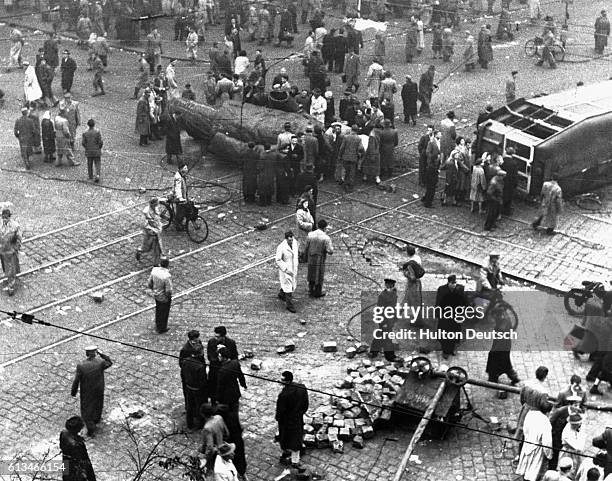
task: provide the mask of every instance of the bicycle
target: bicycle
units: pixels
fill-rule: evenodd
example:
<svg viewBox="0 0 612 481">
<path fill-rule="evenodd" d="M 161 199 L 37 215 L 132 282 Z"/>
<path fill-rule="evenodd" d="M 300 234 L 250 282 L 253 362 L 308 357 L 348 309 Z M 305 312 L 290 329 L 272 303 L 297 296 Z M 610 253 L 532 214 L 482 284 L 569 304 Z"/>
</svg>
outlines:
<svg viewBox="0 0 612 481">
<path fill-rule="evenodd" d="M 525 52 L 528 57 L 536 57 L 541 58 L 544 45 L 544 38 L 537 36 L 533 39 L 527 40 L 524 47 Z M 553 47 L 551 48 L 551 52 L 556 62 L 561 62 L 564 60 L 566 52 L 563 46 L 560 41 L 555 40 Z"/>
<path fill-rule="evenodd" d="M 188 237 L 194 242 L 198 244 L 203 242 L 207 239 L 209 232 L 208 225 L 204 218 L 199 213 L 199 206 L 192 201 L 187 201 L 186 204 L 188 208 L 185 217 L 185 226 Z M 175 202 L 171 196 L 169 198 L 160 200 L 159 209 L 162 225 L 162 229 L 166 230 L 174 220 L 176 216 Z"/>
<path fill-rule="evenodd" d="M 484 308 L 484 314 L 481 320 L 481 323 L 490 327 L 496 327 L 502 325 L 507 324 L 509 328 L 515 330 L 519 322 L 518 316 L 512 305 L 503 299 L 503 295 L 500 290 L 496 289 L 491 291 L 492 297 L 490 300 L 480 296 L 478 292 L 468 293 L 468 296 L 473 306 L 479 306 Z"/>
</svg>

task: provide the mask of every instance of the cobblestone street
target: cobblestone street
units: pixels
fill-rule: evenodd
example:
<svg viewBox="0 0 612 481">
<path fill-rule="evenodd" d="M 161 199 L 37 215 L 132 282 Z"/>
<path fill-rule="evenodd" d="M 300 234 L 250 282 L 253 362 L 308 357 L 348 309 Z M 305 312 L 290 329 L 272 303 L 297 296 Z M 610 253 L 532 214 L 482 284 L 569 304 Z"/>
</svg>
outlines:
<svg viewBox="0 0 612 481">
<path fill-rule="evenodd" d="M 36 161 L 32 172 L 23 171 L 12 130 L 21 94 L 22 72 L 0 73 L 0 82 L 8 100 L 1 114 L 0 201 L 11 201 L 24 233 L 18 289 L 13 298 L 0 290 L 0 311 L 27 312 L 62 329 L 0 317 L 0 460 L 59 453 L 58 436 L 67 418 L 79 412 L 79 401 L 69 395 L 76 364 L 84 358 L 84 347 L 94 342 L 115 361 L 106 374 L 105 408 L 99 434 L 86 440 L 98 481 L 132 480 L 136 468 L 130 454 L 136 447 L 125 432 L 127 414 L 142 410 L 143 418 L 129 420 L 141 448 L 148 449 L 159 439 L 160 430 L 185 432 L 164 442 L 162 452 L 171 456 L 197 454 L 201 433 L 187 430 L 177 356 L 189 330 L 198 329 L 206 340 L 217 325 L 225 325 L 241 353 L 251 350 L 264 367 L 252 371 L 248 360 L 241 363 L 248 380 L 240 405 L 250 481 L 271 481 L 281 473 L 274 415 L 280 373 L 287 368 L 310 389 L 311 410 L 329 403 L 329 395 L 346 376 L 348 367 L 366 358 L 364 354 L 348 360 L 344 350 L 361 340 L 359 313 L 365 293 L 379 293 L 384 277 L 398 278 L 398 294 L 403 295 L 404 281 L 399 270 L 408 242 L 420 248 L 426 270 L 422 289 L 434 292 L 452 272 L 471 289 L 479 266 L 490 251 L 500 251 L 503 272 L 511 280 L 505 297 L 517 310 L 521 341 L 511 354 L 520 379 L 530 379 L 540 364 L 549 367 L 548 386 L 552 394 L 566 387 L 571 373 L 585 376 L 591 364 L 563 349 L 563 337 L 578 320 L 566 314 L 561 293 L 585 280 L 612 280 L 612 188 L 602 189 L 603 206 L 597 211 L 586 211 L 567 201 L 555 236 L 546 236 L 530 228 L 538 206 L 519 200 L 512 216 L 503 218 L 495 234 L 483 231 L 483 218 L 464 207 L 422 207 L 417 179 L 415 145 L 425 125 L 413 129 L 398 122 L 400 145 L 392 193 L 361 182 L 351 195 L 329 180 L 320 186 L 316 217 L 328 219 L 335 252 L 327 261 L 324 299 L 308 298 L 305 266 L 300 267 L 295 314 L 289 314 L 277 297 L 278 275 L 273 255 L 286 230 L 296 228 L 293 203 L 265 208 L 242 202 L 240 170 L 208 156 L 202 146 L 183 133 L 183 148 L 190 167 L 191 195 L 200 202 L 211 233 L 205 242 L 197 245 L 171 227 L 163 233 L 175 290 L 168 334 L 155 333 L 154 302 L 146 286 L 151 258 L 136 261 L 133 253 L 141 241 L 142 211 L 150 196 L 168 193 L 176 167 L 167 164 L 162 143 L 139 149 L 133 132 L 135 103 L 130 99 L 136 74 L 136 53 L 116 49 L 110 59 L 106 97 L 89 98 L 90 77 L 79 69 L 73 96 L 80 102 L 82 119 L 95 118 L 105 140 L 101 186 L 86 182 L 86 166 L 59 169 Z M 515 12 L 522 28 L 515 41 L 495 44 L 496 60 L 489 71 L 479 71 L 471 77 L 453 70 L 457 65 L 439 64 L 440 89 L 434 98 L 435 122 L 450 108 L 458 114 L 458 131 L 473 136 L 474 119 L 486 101 L 503 102 L 503 82 L 511 68 L 521 68 L 520 96 L 568 88 L 580 80 L 589 83 L 609 77 L 609 56 L 591 58 L 591 20 L 605 2 L 575 2 L 568 60 L 557 71 L 537 70 L 523 52 L 523 42 L 537 30 L 526 25 L 526 11 Z M 418 443 L 403 478 L 430 481 L 515 480 L 513 459 L 519 451 L 504 427 L 515 424 L 520 407 L 517 394 L 500 401 L 494 391 L 469 385 L 465 388 L 474 409 L 463 412 L 464 427 L 452 427 L 444 440 L 424 439 Z M 308 449 L 304 463 L 334 481 L 391 481 L 412 436 L 413 427 L 397 425 L 382 429 L 360 451 L 346 443 L 342 455 L 327 449 Z M 444 360 L 436 342 L 426 346 L 434 366 L 451 365 L 464 366 L 471 378 L 484 380 L 489 341 L 464 345 L 453 359 Z M 429 49 L 418 64 L 403 64 L 404 38 L 388 46 L 389 63 L 397 80 L 428 67 Z M 179 63 L 180 86 L 191 80 L 200 99 L 206 68 Z M 583 425 L 588 441 L 612 421 L 612 414 L 590 410 Z M 296 79 L 303 80 L 301 64 L 285 62 L 271 67 L 272 77 L 284 65 Z M 179 479 L 179 473 L 155 467 L 145 479 Z M 87 55 L 66 37 L 61 45 L 69 45 L 84 72 Z M 28 51 L 33 56 L 44 37 L 28 32 Z M 611 389 L 603 383 L 604 397 L 589 396 L 589 401 L 612 405 Z M 184 45 L 168 40 L 167 55 L 183 56 Z M 276 350 L 289 340 L 296 342 L 296 352 L 279 355 Z M 343 87 L 338 76 L 331 78 L 334 95 L 339 99 Z M 339 352 L 323 353 L 322 343 L 335 340 Z M 46 29 L 34 16 L 21 19 L 24 25 Z M 161 20 L 161 31 L 170 38 L 171 19 Z M 267 54 L 281 57 L 289 52 L 270 45 Z M 220 30 L 217 26 L 206 40 L 203 53 Z M 500 430 L 481 420 L 498 417 Z M 406 359 L 418 354 L 412 348 L 399 352 Z M 366 51 L 371 53 L 371 29 L 366 36 Z M 560 19 L 561 5 L 547 7 Z M 394 19 L 393 28 L 401 28 L 406 19 Z M 95 293 L 104 293 L 102 303 L 92 300 Z M 10 29 L 0 25 L 5 41 Z M 2 41 L 3 56 L 9 43 Z M 267 229 L 254 228 L 263 221 Z"/>
</svg>

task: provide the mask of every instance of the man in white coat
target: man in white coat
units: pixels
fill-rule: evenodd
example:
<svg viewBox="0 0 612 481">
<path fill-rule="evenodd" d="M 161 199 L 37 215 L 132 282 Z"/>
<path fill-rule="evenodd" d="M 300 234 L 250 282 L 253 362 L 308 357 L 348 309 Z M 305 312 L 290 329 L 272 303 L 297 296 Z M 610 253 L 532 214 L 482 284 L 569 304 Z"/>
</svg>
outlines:
<svg viewBox="0 0 612 481">
<path fill-rule="evenodd" d="M 292 296 L 297 286 L 297 274 L 299 262 L 298 259 L 298 242 L 294 239 L 294 235 L 292 231 L 285 232 L 285 240 L 278 245 L 275 258 L 276 264 L 279 270 L 280 291 L 278 295 L 279 299 L 285 301 L 287 310 L 293 313 L 297 312 L 293 304 Z"/>
<path fill-rule="evenodd" d="M 39 101 L 42 97 L 42 91 L 39 84 L 35 71 L 35 67 L 29 64 L 29 62 L 25 61 L 21 64 L 26 68 L 24 76 L 24 93 L 26 102 L 34 102 Z"/>
<path fill-rule="evenodd" d="M 523 476 L 524 481 L 536 481 L 543 463 L 552 456 L 552 427 L 547 415 L 553 406 L 547 401 L 547 394 L 543 394 L 540 400 L 540 404 L 537 409 L 529 411 L 526 416 L 523 429 L 524 435 L 524 440 L 519 459 L 516 474 Z"/>
</svg>

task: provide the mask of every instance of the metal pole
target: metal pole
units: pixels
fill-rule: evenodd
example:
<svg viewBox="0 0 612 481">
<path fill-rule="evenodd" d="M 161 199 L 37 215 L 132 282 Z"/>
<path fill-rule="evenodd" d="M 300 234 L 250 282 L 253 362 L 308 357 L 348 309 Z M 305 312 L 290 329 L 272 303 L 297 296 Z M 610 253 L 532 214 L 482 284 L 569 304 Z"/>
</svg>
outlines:
<svg viewBox="0 0 612 481">
<path fill-rule="evenodd" d="M 400 481 L 406 468 L 410 457 L 417 443 L 423 434 L 425 429 L 428 424 L 437 404 L 440 400 L 445 390 L 446 381 L 442 381 L 439 386 L 437 391 L 434 396 L 423 416 L 412 437 L 396 473 L 392 481 Z"/>
<path fill-rule="evenodd" d="M 496 390 L 505 391 L 510 393 L 519 394 L 522 388 L 503 384 L 490 382 L 488 381 L 473 379 L 469 379 L 465 382 L 468 384 Z M 588 402 L 584 404 L 585 408 L 599 411 L 612 412 L 612 405 L 600 404 Z M 447 375 L 443 372 L 435 372 L 432 374 L 436 377 L 444 377 Z M 557 399 L 556 397 L 550 396 L 548 398 L 550 402 L 556 403 Z"/>
</svg>

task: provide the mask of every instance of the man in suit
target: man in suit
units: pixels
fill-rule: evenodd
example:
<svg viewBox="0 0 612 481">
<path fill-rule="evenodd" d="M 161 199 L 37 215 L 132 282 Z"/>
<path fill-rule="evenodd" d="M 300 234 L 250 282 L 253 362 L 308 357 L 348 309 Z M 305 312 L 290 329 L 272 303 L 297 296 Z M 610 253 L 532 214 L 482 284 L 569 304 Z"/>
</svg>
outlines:
<svg viewBox="0 0 612 481">
<path fill-rule="evenodd" d="M 349 49 L 349 53 L 346 59 L 345 68 L 345 79 L 346 89 L 350 91 L 354 87 L 356 93 L 358 89 L 360 84 L 360 70 L 361 66 L 360 57 L 356 51 Z"/>
<path fill-rule="evenodd" d="M 77 69 L 77 65 L 74 59 L 70 56 L 70 52 L 68 50 L 64 50 L 60 68 L 61 70 L 61 85 L 64 93 L 70 92 L 73 84 L 74 76 L 75 72 Z"/>
<path fill-rule="evenodd" d="M 425 181 L 426 192 L 422 200 L 423 203 L 426 208 L 432 208 L 432 206 L 438 181 L 439 170 L 441 159 L 441 144 L 440 146 L 441 134 L 439 131 L 435 131 L 431 140 L 428 144 L 426 150 L 426 166 L 424 182 Z"/>
<path fill-rule="evenodd" d="M 344 138 L 338 152 L 338 161 L 341 162 L 344 169 L 344 176 L 341 180 L 341 183 L 344 183 L 344 189 L 348 192 L 352 192 L 354 185 L 355 176 L 357 165 L 361 158 L 365 156 L 365 151 L 361 139 L 358 134 L 359 128 L 355 125 L 353 125 L 351 133 Z"/>
<path fill-rule="evenodd" d="M 345 57 L 347 50 L 347 40 L 344 34 L 344 29 L 341 28 L 333 39 L 333 55 L 334 61 L 335 73 L 343 73 L 344 69 Z"/>
<path fill-rule="evenodd" d="M 300 166 L 300 170 L 303 171 L 306 165 L 310 164 L 314 165 L 318 163 L 319 149 L 319 144 L 313 133 L 313 130 L 310 126 L 305 129 L 306 134 L 303 139 L 304 158 L 303 159 Z"/>
<path fill-rule="evenodd" d="M 452 338 L 461 334 L 461 324 L 455 320 L 455 315 L 459 310 L 463 310 L 468 304 L 463 285 L 457 284 L 456 275 L 450 275 L 447 279 L 447 284 L 441 286 L 437 289 L 436 306 L 442 307 L 442 315 L 438 320 L 438 331 L 444 334 L 444 338 L 440 339 L 444 359 L 448 359 L 449 355 L 455 355 L 459 340 Z"/>
</svg>

